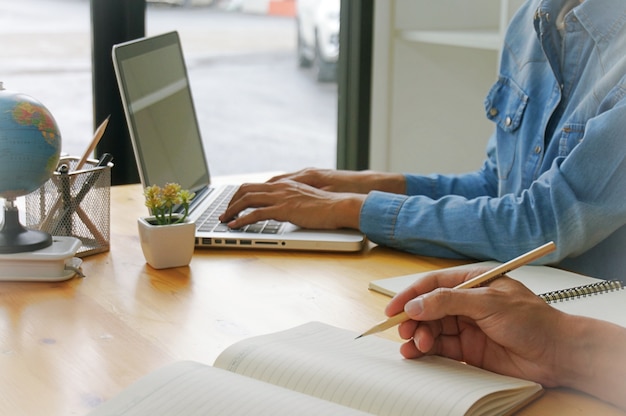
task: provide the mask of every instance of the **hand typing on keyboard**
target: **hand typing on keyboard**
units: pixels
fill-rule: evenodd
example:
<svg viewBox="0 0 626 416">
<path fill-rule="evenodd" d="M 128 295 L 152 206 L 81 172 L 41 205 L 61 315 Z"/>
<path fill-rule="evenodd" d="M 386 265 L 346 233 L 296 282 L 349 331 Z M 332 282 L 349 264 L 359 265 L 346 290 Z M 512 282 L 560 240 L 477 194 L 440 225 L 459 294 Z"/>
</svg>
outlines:
<svg viewBox="0 0 626 416">
<path fill-rule="evenodd" d="M 278 180 L 280 181 L 257 184 L 244 184 L 238 189 L 224 213 L 219 217 L 220 221 L 226 222 L 230 228 L 241 228 L 260 221 L 271 220 L 290 222 L 304 228 L 329 229 L 348 228 L 358 229 L 360 209 L 366 195 L 351 193 L 339 193 L 322 190 L 309 185 L 291 180 Z M 254 210 L 246 211 L 250 208 Z"/>
<path fill-rule="evenodd" d="M 281 224 L 279 222 L 267 220 L 245 225 L 240 227 L 230 227 L 225 223 L 220 221 L 220 215 L 226 208 L 230 199 L 238 187 L 232 186 L 229 192 L 225 192 L 215 199 L 202 215 L 197 222 L 199 224 L 198 228 L 200 231 L 233 232 L 260 233 L 267 234 L 276 234 L 280 229 Z"/>
</svg>

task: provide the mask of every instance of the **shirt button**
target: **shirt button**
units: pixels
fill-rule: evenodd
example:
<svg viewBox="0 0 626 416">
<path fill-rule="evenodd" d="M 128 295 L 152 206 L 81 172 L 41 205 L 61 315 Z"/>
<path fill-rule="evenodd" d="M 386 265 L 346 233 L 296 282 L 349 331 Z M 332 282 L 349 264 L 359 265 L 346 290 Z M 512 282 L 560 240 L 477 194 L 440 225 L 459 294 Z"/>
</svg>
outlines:
<svg viewBox="0 0 626 416">
<path fill-rule="evenodd" d="M 496 108 L 492 107 L 489 111 L 489 114 L 493 117 L 494 117 L 498 114 L 498 110 Z"/>
<path fill-rule="evenodd" d="M 504 122 L 507 127 L 511 126 L 512 122 L 512 121 L 511 117 L 506 117 L 505 121 Z"/>
<path fill-rule="evenodd" d="M 534 150 L 536 154 L 537 154 L 541 153 L 542 149 L 541 146 L 536 146 Z"/>
</svg>

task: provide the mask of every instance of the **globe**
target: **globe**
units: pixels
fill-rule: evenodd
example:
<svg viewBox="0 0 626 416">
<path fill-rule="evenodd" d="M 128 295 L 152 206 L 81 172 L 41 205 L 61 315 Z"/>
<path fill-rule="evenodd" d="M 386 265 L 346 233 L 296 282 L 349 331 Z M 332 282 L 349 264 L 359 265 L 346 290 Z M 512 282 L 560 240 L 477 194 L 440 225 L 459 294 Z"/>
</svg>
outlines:
<svg viewBox="0 0 626 416">
<path fill-rule="evenodd" d="M 17 197 L 25 195 L 39 188 L 51 177 L 59 161 L 61 146 L 61 137 L 55 120 L 47 108 L 30 96 L 5 90 L 0 82 L 0 197 L 5 198 L 5 219 L 0 235 L 0 253 L 10 253 L 35 250 L 48 246 L 53 242 L 47 233 L 24 229 L 19 223 L 16 206 L 14 202 Z"/>
<path fill-rule="evenodd" d="M 39 188 L 51 177 L 59 161 L 61 146 L 61 137 L 55 120 L 47 108 L 33 98 L 26 95 L 5 90 L 0 85 L 0 197 L 12 200 L 19 196 L 25 195 Z"/>
</svg>

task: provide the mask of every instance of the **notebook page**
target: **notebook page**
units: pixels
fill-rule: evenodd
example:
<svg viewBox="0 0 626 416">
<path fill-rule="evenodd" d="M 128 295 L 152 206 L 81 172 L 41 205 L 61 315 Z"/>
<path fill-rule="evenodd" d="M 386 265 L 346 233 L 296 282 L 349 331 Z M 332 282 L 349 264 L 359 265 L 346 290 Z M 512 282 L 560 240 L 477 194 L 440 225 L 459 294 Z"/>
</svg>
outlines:
<svg viewBox="0 0 626 416">
<path fill-rule="evenodd" d="M 594 278 L 548 266 L 525 265 L 506 274 L 526 285 L 531 291 L 538 294 L 566 288 L 588 284 L 600 281 L 600 279 Z M 389 278 L 373 280 L 369 285 L 370 289 L 389 296 L 393 296 L 400 291 L 411 285 L 414 281 L 431 272 L 423 272 Z M 450 270 L 483 267 L 494 268 L 502 263 L 492 261 L 487 261 L 471 264 L 451 267 L 441 270 Z"/>
<path fill-rule="evenodd" d="M 113 399 L 98 407 L 90 416 L 110 416 L 114 415 L 137 416 L 166 416 L 174 415 L 197 416 L 225 415 L 230 416 L 291 416 L 295 414 L 309 416 L 329 415 L 352 416 L 365 416 L 366 414 L 275 386 L 202 364 L 194 362 L 182 361 L 160 369 L 139 380 Z"/>
<path fill-rule="evenodd" d="M 219 367 L 373 414 L 396 416 L 422 414 L 436 415 L 445 414 L 463 414 L 481 397 L 504 389 L 515 388 L 529 388 L 528 395 L 540 390 L 540 386 L 534 383 L 498 375 L 440 357 L 427 357 L 417 360 L 405 360 L 400 356 L 397 343 L 374 336 L 354 339 L 357 334 L 319 323 L 310 323 L 287 331 L 248 339 L 229 347 L 216 359 L 215 366 Z"/>
<path fill-rule="evenodd" d="M 604 320 L 626 327 L 626 289 L 617 290 L 564 300 L 552 302 L 551 306 L 568 313 L 578 315 Z"/>
</svg>

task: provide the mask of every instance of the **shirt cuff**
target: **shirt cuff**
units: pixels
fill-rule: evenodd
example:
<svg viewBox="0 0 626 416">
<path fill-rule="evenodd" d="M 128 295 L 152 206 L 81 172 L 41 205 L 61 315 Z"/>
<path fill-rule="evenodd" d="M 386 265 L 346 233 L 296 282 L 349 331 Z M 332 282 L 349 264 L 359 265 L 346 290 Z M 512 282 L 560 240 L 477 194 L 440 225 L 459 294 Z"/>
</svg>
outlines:
<svg viewBox="0 0 626 416">
<path fill-rule="evenodd" d="M 380 244 L 388 244 L 394 240 L 395 230 L 399 213 L 408 196 L 376 191 L 372 191 L 368 195 L 361 209 L 360 216 L 360 229 L 369 239 Z"/>
</svg>

